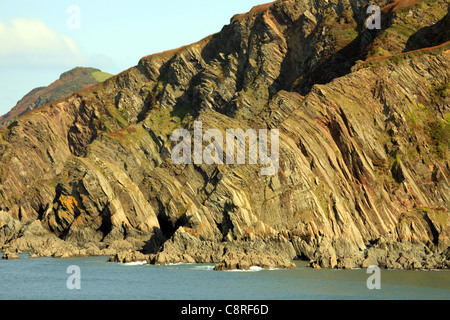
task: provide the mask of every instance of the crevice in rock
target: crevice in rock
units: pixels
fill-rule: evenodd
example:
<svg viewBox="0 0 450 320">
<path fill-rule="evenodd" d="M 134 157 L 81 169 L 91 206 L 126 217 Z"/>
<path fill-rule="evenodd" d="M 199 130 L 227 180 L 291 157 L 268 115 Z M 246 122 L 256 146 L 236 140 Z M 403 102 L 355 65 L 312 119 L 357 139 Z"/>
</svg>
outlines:
<svg viewBox="0 0 450 320">
<path fill-rule="evenodd" d="M 106 205 L 100 215 L 102 216 L 102 222 L 100 226 L 96 231 L 98 232 L 98 231 L 102 232 L 103 236 L 102 240 L 101 241 L 103 242 L 108 234 L 112 231 L 111 212 L 110 213 L 109 205 Z"/>
<path fill-rule="evenodd" d="M 224 240 L 227 238 L 228 234 L 232 235 L 234 231 L 234 227 L 232 221 L 231 222 L 230 211 L 234 211 L 234 205 L 230 202 L 227 201 L 224 206 L 224 209 L 221 223 L 217 223 L 217 228 L 221 231 L 222 235 L 222 239 Z"/>
<path fill-rule="evenodd" d="M 176 221 L 172 221 L 167 214 L 165 205 L 157 198 L 159 208 L 158 212 L 157 217 L 160 227 L 160 231 L 162 235 L 165 239 L 161 245 L 166 241 L 172 237 L 179 228 L 184 226 L 188 224 L 189 218 L 184 214 L 179 217 Z"/>
<path fill-rule="evenodd" d="M 439 236 L 440 234 L 433 223 L 428 215 L 428 213 L 426 213 L 423 218 L 428 225 L 432 234 L 433 238 L 433 240 L 432 241 L 435 246 L 438 246 L 439 242 Z"/>
</svg>

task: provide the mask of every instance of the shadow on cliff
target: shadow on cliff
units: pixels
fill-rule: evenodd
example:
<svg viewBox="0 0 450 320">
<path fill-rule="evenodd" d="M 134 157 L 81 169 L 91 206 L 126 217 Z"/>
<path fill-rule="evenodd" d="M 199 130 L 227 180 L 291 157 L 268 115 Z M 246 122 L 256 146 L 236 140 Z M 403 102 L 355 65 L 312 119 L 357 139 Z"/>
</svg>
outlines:
<svg viewBox="0 0 450 320">
<path fill-rule="evenodd" d="M 394 17 L 397 12 L 413 5 L 412 3 L 406 7 L 402 6 L 398 7 L 389 5 L 381 9 L 381 28 L 370 30 L 365 27 L 365 18 L 361 16 L 361 12 L 366 13 L 367 7 L 362 8 L 360 13 L 354 11 L 354 18 L 358 25 L 357 28 L 359 35 L 352 41 L 344 47 L 325 59 L 316 66 L 302 74 L 298 75 L 298 79 L 293 83 L 291 89 L 303 95 L 308 94 L 315 84 L 327 84 L 336 78 L 344 76 L 350 73 L 352 68 L 358 60 L 366 60 L 369 47 L 373 44 L 374 40 L 392 26 Z M 448 15 L 433 26 L 426 27 L 418 31 L 408 40 L 404 52 L 436 45 L 448 41 L 449 35 L 449 21 Z M 426 39 L 432 36 L 432 39 Z"/>
<path fill-rule="evenodd" d="M 381 29 L 373 29 L 375 30 L 364 29 L 360 26 L 357 28 L 362 30 L 357 37 L 341 49 L 326 58 L 315 67 L 309 70 L 305 70 L 305 73 L 301 74 L 297 80 L 291 85 L 293 90 L 303 95 L 305 95 L 309 93 L 315 84 L 326 84 L 332 81 L 333 79 L 344 76 L 350 73 L 352 68 L 358 60 L 364 60 L 366 56 L 366 50 L 371 45 L 375 38 L 381 34 L 391 26 L 391 17 L 387 16 L 382 20 Z"/>
<path fill-rule="evenodd" d="M 433 25 L 424 27 L 417 31 L 412 35 L 409 38 L 403 51 L 404 53 L 429 47 L 437 46 L 446 42 L 450 40 L 450 3 L 449 5 L 449 10 L 446 16 L 439 21 Z"/>
<path fill-rule="evenodd" d="M 153 234 L 150 239 L 144 242 L 145 243 L 141 250 L 140 251 L 144 254 L 156 254 L 158 251 L 168 239 L 163 233 L 162 230 L 156 227 L 153 227 Z"/>
</svg>

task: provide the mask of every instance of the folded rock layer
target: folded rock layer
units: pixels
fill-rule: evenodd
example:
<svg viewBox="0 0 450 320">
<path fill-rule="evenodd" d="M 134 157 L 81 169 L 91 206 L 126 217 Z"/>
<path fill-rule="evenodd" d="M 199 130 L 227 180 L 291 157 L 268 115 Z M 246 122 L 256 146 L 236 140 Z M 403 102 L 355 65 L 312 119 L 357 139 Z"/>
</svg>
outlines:
<svg viewBox="0 0 450 320">
<path fill-rule="evenodd" d="M 0 243 L 4 251 L 33 251 L 45 256 L 121 255 L 127 257 L 146 255 L 151 263 L 207 262 L 220 263 L 231 250 L 236 254 L 280 256 L 284 259 L 308 259 L 315 267 L 359 267 L 370 262 L 394 268 L 448 268 L 450 218 L 449 213 L 450 198 L 448 154 L 449 140 L 449 94 L 450 46 L 448 34 L 448 5 L 443 1 L 419 1 L 387 6 L 387 1 L 376 1 L 382 8 L 382 30 L 365 29 L 367 1 L 318 1 L 284 0 L 256 7 L 248 13 L 234 16 L 220 32 L 191 45 L 142 58 L 137 66 L 94 86 L 29 112 L 0 131 Z M 175 144 L 170 137 L 176 129 L 194 130 L 194 121 L 201 121 L 203 130 L 217 129 L 225 135 L 227 129 L 279 129 L 279 171 L 273 176 L 261 176 L 262 164 L 199 164 L 175 165 L 170 155 Z M 414 256 L 418 263 L 405 260 L 402 252 Z"/>
</svg>

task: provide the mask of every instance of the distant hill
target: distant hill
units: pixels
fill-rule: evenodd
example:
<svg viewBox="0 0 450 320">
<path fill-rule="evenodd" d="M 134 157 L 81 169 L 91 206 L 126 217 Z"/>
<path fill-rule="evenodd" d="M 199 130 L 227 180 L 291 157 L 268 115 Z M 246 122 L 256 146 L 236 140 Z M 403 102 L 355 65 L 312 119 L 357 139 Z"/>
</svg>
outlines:
<svg viewBox="0 0 450 320">
<path fill-rule="evenodd" d="M 112 75 L 95 68 L 77 67 L 60 75 L 60 78 L 48 86 L 46 87 L 39 87 L 32 90 L 27 94 L 6 114 L 0 117 L 0 127 L 6 126 L 25 113 L 29 111 L 61 98 L 67 97 L 67 96 L 76 91 L 86 88 L 99 82 L 102 82 L 112 76 Z"/>
</svg>

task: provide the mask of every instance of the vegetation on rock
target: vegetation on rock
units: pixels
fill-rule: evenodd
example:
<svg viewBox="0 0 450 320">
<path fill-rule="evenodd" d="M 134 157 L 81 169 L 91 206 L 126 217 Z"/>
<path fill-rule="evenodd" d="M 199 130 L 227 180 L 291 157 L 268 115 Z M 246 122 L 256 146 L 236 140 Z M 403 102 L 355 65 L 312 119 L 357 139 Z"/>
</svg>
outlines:
<svg viewBox="0 0 450 320">
<path fill-rule="evenodd" d="M 448 5 L 443 1 L 377 1 L 386 17 L 382 30 L 367 30 L 364 26 L 367 1 L 320 1 L 282 0 L 254 8 L 250 13 L 236 16 L 220 32 L 189 46 L 142 58 L 138 65 L 101 83 L 29 112 L 0 131 L 0 244 L 4 250 L 33 250 L 41 255 L 72 256 L 111 253 L 113 261 L 140 259 L 145 255 L 150 263 L 210 262 L 227 264 L 227 253 L 250 256 L 309 259 L 313 267 L 359 267 L 375 263 L 392 268 L 449 268 L 450 192 L 448 159 L 450 42 L 445 32 L 448 21 Z M 202 121 L 203 128 L 232 129 L 280 129 L 280 170 L 276 176 L 259 176 L 259 165 L 174 165 L 171 160 L 171 133 L 178 128 L 193 130 L 193 121 Z"/>
</svg>

